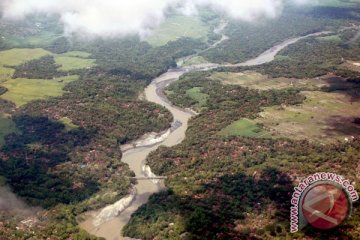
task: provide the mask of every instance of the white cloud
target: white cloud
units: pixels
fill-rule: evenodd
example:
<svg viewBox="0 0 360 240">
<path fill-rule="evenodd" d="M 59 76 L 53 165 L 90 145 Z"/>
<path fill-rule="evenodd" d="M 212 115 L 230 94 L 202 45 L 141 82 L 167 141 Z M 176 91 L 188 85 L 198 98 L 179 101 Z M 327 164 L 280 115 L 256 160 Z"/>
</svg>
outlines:
<svg viewBox="0 0 360 240">
<path fill-rule="evenodd" d="M 281 12 L 282 7 L 284 0 L 253 0 L 249 1 L 245 0 L 175 0 L 2 0 L 3 17 L 9 19 L 18 19 L 33 13 L 40 13 L 59 14 L 64 25 L 66 33 L 83 33 L 102 36 L 125 35 L 138 33 L 143 34 L 147 32 L 152 28 L 158 26 L 164 19 L 165 12 L 172 8 L 176 8 L 186 14 L 192 14 L 196 13 L 198 8 L 206 6 L 224 13 L 233 18 L 248 21 L 252 21 L 264 17 L 274 17 Z M 295 1 L 304 1 L 302 0 L 292 0 Z"/>
</svg>

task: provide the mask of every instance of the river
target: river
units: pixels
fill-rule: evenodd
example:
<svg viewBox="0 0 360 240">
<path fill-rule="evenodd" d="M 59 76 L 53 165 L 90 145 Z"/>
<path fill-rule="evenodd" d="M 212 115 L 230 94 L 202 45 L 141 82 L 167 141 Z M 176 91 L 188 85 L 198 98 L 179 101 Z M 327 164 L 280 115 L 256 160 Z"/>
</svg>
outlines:
<svg viewBox="0 0 360 240">
<path fill-rule="evenodd" d="M 154 79 L 151 83 L 145 90 L 145 96 L 147 101 L 155 103 L 165 107 L 172 113 L 174 118 L 173 127 L 163 135 L 157 137 L 158 141 L 142 141 L 133 148 L 127 148 L 123 155 L 122 161 L 128 164 L 131 170 L 135 172 L 136 177 L 145 177 L 154 176 L 149 167 L 145 165 L 145 161 L 150 152 L 154 151 L 161 145 L 170 147 L 181 143 L 184 139 L 188 124 L 189 119 L 196 114 L 188 110 L 182 109 L 171 104 L 164 94 L 164 89 L 171 83 L 178 80 L 184 74 L 191 71 L 203 71 L 221 67 L 253 66 L 271 62 L 280 51 L 290 45 L 304 38 L 331 33 L 329 32 L 319 32 L 300 37 L 289 39 L 273 47 L 257 57 L 243 63 L 235 64 L 217 64 L 209 63 L 176 68 L 170 69 L 165 73 Z M 93 235 L 106 238 L 108 240 L 118 240 L 125 239 L 121 234 L 121 229 L 127 224 L 130 219 L 132 214 L 142 205 L 146 203 L 151 195 L 165 189 L 163 181 L 155 180 L 139 180 L 132 191 L 132 194 L 116 203 L 96 212 L 89 213 L 88 219 L 80 224 L 81 227 Z M 224 41 L 227 39 L 224 35 L 220 41 Z M 219 42 L 213 44 L 219 45 Z"/>
</svg>

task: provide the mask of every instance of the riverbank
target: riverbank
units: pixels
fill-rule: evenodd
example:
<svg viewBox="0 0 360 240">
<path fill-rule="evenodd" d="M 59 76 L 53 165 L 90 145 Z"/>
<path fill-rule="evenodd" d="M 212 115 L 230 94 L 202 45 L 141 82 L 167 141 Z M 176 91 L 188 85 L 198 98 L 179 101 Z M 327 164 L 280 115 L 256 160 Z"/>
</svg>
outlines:
<svg viewBox="0 0 360 240">
<path fill-rule="evenodd" d="M 204 71 L 220 67 L 254 66 L 273 61 L 278 52 L 290 45 L 304 38 L 330 33 L 328 32 L 320 32 L 300 37 L 287 40 L 277 45 L 255 58 L 240 64 L 211 64 L 213 63 L 202 64 L 181 68 L 170 69 L 169 71 L 154 79 L 151 83 L 145 90 L 145 98 L 146 100 L 160 105 L 168 109 L 173 115 L 174 119 L 173 123 L 178 126 L 158 142 L 154 139 L 148 139 L 142 144 L 128 148 L 123 156 L 122 161 L 128 164 L 131 170 L 135 172 L 136 177 L 144 177 L 153 176 L 150 169 L 145 165 L 146 157 L 153 151 L 162 145 L 170 147 L 179 144 L 185 139 L 185 135 L 187 128 L 189 119 L 196 114 L 188 110 L 173 106 L 163 93 L 166 86 L 176 81 L 184 74 L 191 71 Z M 165 189 L 163 181 L 154 182 L 150 180 L 139 180 L 135 187 L 136 193 L 134 197 L 127 208 L 117 212 L 120 215 L 109 220 L 105 218 L 101 220 L 101 210 L 97 212 L 93 212 L 87 220 L 80 224 L 82 228 L 94 235 L 111 240 L 117 240 L 124 239 L 121 235 L 121 229 L 127 224 L 130 219 L 132 214 L 141 206 L 146 203 L 151 195 Z M 116 212 L 116 206 L 122 206 L 119 202 L 105 208 L 111 212 Z M 95 224 L 101 222 L 103 223 L 96 226 Z M 146 143 L 154 143 L 147 146 Z"/>
</svg>

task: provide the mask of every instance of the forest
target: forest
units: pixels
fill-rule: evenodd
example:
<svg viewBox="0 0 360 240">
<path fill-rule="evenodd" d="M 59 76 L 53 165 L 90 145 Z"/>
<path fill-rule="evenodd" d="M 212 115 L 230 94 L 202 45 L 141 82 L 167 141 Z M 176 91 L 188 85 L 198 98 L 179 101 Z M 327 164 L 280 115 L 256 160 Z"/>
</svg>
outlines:
<svg viewBox="0 0 360 240">
<path fill-rule="evenodd" d="M 96 61 L 96 66 L 86 69 L 66 71 L 59 71 L 53 56 L 47 56 L 32 60 L 15 67 L 14 79 L 40 79 L 44 81 L 56 81 L 53 77 L 74 74 L 79 75 L 79 79 L 66 85 L 62 96 L 32 101 L 19 108 L 9 101 L 1 100 L 1 112 L 10 113 L 18 131 L 6 136 L 5 143 L 1 148 L 0 174 L 15 193 L 32 206 L 40 206 L 44 208 L 38 226 L 30 232 L 15 228 L 14 222 L 10 219 L 4 221 L 5 227 L 0 228 L 2 235 L 10 239 L 25 239 L 31 237 L 42 240 L 43 236 L 65 239 L 91 239 L 77 225 L 75 217 L 86 211 L 97 209 L 112 203 L 127 195 L 132 183 L 129 178 L 134 175 L 121 160 L 120 145 L 132 141 L 149 132 L 160 132 L 170 127 L 172 116 L 167 110 L 154 104 L 139 100 L 139 95 L 151 79 L 175 65 L 176 58 L 194 53 L 196 49 L 204 48 L 204 44 L 191 39 L 181 39 L 161 47 L 153 48 L 149 45 L 136 39 L 98 40 L 91 42 L 70 42 L 61 38 L 44 47 L 58 54 L 73 51 L 88 51 Z M 5 94 L 6 88 L 1 89 Z"/>
<path fill-rule="evenodd" d="M 282 239 L 297 238 L 330 239 L 335 233 L 343 239 L 360 239 L 359 231 L 354 231 L 360 220 L 359 210 L 355 210 L 351 219 L 331 233 L 316 232 L 309 228 L 295 235 L 288 234 L 289 199 L 294 183 L 300 177 L 318 171 L 335 171 L 351 179 L 358 179 L 360 151 L 359 139 L 327 145 L 318 144 L 305 140 L 297 141 L 286 138 L 230 136 L 218 133 L 238 119 L 254 120 L 264 108 L 284 105 L 291 106 L 302 104 L 305 100 L 299 89 L 290 88 L 261 91 L 234 85 L 227 85 L 209 78 L 213 72 L 239 72 L 251 70 L 274 77 L 304 78 L 321 76 L 330 73 L 341 77 L 342 81 L 319 90 L 332 92 L 340 89 L 355 96 L 359 86 L 359 71 L 346 65 L 350 61 L 359 61 L 359 44 L 349 42 L 356 31 L 339 28 L 360 22 L 353 9 L 320 7 L 312 9 L 293 10 L 274 20 L 254 26 L 242 22 L 230 21 L 224 32 L 230 39 L 198 55 L 214 63 L 237 63 L 255 56 L 285 39 L 323 30 L 336 31 L 334 35 L 303 40 L 283 50 L 274 62 L 257 67 L 222 68 L 206 72 L 188 73 L 166 89 L 167 96 L 174 105 L 194 109 L 200 113 L 191 120 L 184 142 L 172 148 L 161 147 L 147 158 L 147 162 L 156 174 L 168 176 L 166 182 L 167 190 L 151 197 L 149 202 L 137 211 L 123 231 L 126 236 L 144 239 Z M 43 82 L 60 81 L 56 77 L 76 75 L 77 79 L 66 84 L 60 95 L 30 101 L 20 106 L 14 102 L 0 98 L 0 114 L 9 114 L 17 130 L 4 138 L 4 144 L 0 146 L 0 184 L 5 183 L 22 199 L 31 206 L 41 207 L 36 227 L 29 229 L 19 228 L 20 217 L 0 213 L 0 239 L 97 239 L 82 231 L 78 225 L 78 216 L 87 211 L 101 208 L 120 199 L 129 193 L 134 173 L 121 160 L 120 144 L 130 143 L 148 132 L 160 132 L 169 128 L 173 118 L 170 112 L 158 105 L 141 100 L 140 96 L 151 80 L 175 66 L 177 59 L 203 50 L 221 36 L 209 32 L 208 43 L 193 38 L 180 38 L 161 46 L 155 47 L 135 36 L 124 38 L 96 38 L 88 40 L 64 37 L 57 17 L 33 16 L 20 23 L 1 21 L 0 49 L 5 50 L 17 47 L 46 49 L 50 54 L 13 66 L 3 66 L 15 71 L 10 79 L 37 80 Z M 84 54 L 84 59 L 94 59 L 94 64 L 79 69 L 61 70 L 55 57 L 75 51 Z M 0 96 L 9 93 L 9 89 L 0 86 Z M 207 21 L 218 22 L 211 14 Z M 255 128 L 266 131 L 260 123 Z"/>
<path fill-rule="evenodd" d="M 162 176 L 168 176 L 166 183 L 168 191 L 153 195 L 147 204 L 138 210 L 123 231 L 127 236 L 144 239 L 231 239 L 301 239 L 305 238 L 326 239 L 335 235 L 342 239 L 355 239 L 359 237 L 358 232 L 348 230 L 355 229 L 360 218 L 359 211 L 355 210 L 350 220 L 340 227 L 328 232 L 319 232 L 308 228 L 299 233 L 290 235 L 288 229 L 289 221 L 290 199 L 296 179 L 316 171 L 327 171 L 336 172 L 351 179 L 357 179 L 358 160 L 360 156 L 360 141 L 356 139 L 348 143 L 339 142 L 325 145 L 312 142 L 307 140 L 295 141 L 285 138 L 261 138 L 234 136 L 222 136 L 217 133 L 232 122 L 242 118 L 254 119 L 263 107 L 277 105 L 294 105 L 302 103 L 305 99 L 296 89 L 270 90 L 265 91 L 253 90 L 234 85 L 224 85 L 208 78 L 211 72 L 187 74 L 167 89 L 169 98 L 178 106 L 193 107 L 195 102 L 186 95 L 186 90 L 196 87 L 201 88 L 201 92 L 209 96 L 199 115 L 190 121 L 186 141 L 172 148 L 162 147 L 149 155 L 147 162 L 155 173 Z"/>
<path fill-rule="evenodd" d="M 332 31 L 347 25 L 356 24 L 360 17 L 355 14 L 359 10 L 352 8 L 348 8 L 319 7 L 310 9 L 304 8 L 289 9 L 279 17 L 272 20 L 267 20 L 263 22 L 259 22 L 255 25 L 251 23 L 240 23 L 237 21 L 230 22 L 226 28 L 224 34 L 230 38 L 221 45 L 199 54 L 210 62 L 219 63 L 237 63 L 242 62 L 257 56 L 278 43 L 293 37 L 301 36 L 320 31 Z"/>
<path fill-rule="evenodd" d="M 295 234 L 289 234 L 290 197 L 297 179 L 315 172 L 328 171 L 335 172 L 354 180 L 359 178 L 360 143 L 358 137 L 349 142 L 337 141 L 328 145 L 308 140 L 293 140 L 282 137 L 251 137 L 219 134 L 226 126 L 240 119 L 256 119 L 266 106 L 300 106 L 306 99 L 300 92 L 307 89 L 289 87 L 284 89 L 258 90 L 222 83 L 209 77 L 215 72 L 230 72 L 241 73 L 249 69 L 273 77 L 287 77 L 293 81 L 326 76 L 329 85 L 317 90 L 328 92 L 339 92 L 350 95 L 353 101 L 358 101 L 359 69 L 351 66 L 350 62 L 359 62 L 359 42 L 350 42 L 358 31 L 339 27 L 360 20 L 348 9 L 318 8 L 310 12 L 302 13 L 304 18 L 294 19 L 299 26 L 291 30 L 300 32 L 286 31 L 286 27 L 280 29 L 276 23 L 269 27 L 269 34 L 263 35 L 261 25 L 248 35 L 244 33 L 244 26 L 235 36 L 238 25 L 226 28 L 233 31 L 232 40 L 201 54 L 205 59 L 217 62 L 228 62 L 235 63 L 257 55 L 268 48 L 266 38 L 271 36 L 274 31 L 284 39 L 296 35 L 301 35 L 316 31 L 325 30 L 324 26 L 331 26 L 335 33 L 327 36 L 305 39 L 284 49 L 272 63 L 254 67 L 222 68 L 204 72 L 186 74 L 178 81 L 167 87 L 166 94 L 170 101 L 178 106 L 195 109 L 200 114 L 191 120 L 184 142 L 174 147 L 161 147 L 147 157 L 147 162 L 157 175 L 168 176 L 166 183 L 168 190 L 152 196 L 149 202 L 138 210 L 123 231 L 125 235 L 135 238 L 148 239 L 318 239 L 330 239 L 335 236 L 339 239 L 356 239 L 360 237 L 357 227 L 360 220 L 359 203 L 355 203 L 352 217 L 339 227 L 327 232 L 320 232 L 308 227 Z M 273 21 L 285 21 L 285 17 Z M 275 38 L 272 44 L 282 40 Z M 285 35 L 280 34 L 283 29 Z"/>
<path fill-rule="evenodd" d="M 274 77 L 283 77 L 306 78 L 316 77 L 332 73 L 345 78 L 354 78 L 358 77 L 358 72 L 354 71 L 345 67 L 344 64 L 348 61 L 359 61 L 360 52 L 359 48 L 360 44 L 357 42 L 351 42 L 351 40 L 357 32 L 356 30 L 345 30 L 338 33 L 323 37 L 315 37 L 303 40 L 290 46 L 279 53 L 279 57 L 271 63 L 266 64 L 260 67 L 249 68 Z M 309 58 L 310 53 L 312 57 Z"/>
</svg>

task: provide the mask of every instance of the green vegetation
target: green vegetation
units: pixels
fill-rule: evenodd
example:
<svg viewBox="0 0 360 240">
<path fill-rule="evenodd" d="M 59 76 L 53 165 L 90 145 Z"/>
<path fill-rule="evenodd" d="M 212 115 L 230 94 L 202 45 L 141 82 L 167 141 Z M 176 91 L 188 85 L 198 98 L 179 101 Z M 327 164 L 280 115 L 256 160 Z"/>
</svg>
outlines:
<svg viewBox="0 0 360 240">
<path fill-rule="evenodd" d="M 89 58 L 91 57 L 91 53 L 84 52 L 78 51 L 69 51 L 71 52 L 66 52 L 60 55 L 63 56 L 71 57 L 80 58 L 85 58 L 83 59 Z"/>
<path fill-rule="evenodd" d="M 348 29 L 336 33 L 341 40 L 332 36 L 307 39 L 284 49 L 273 63 L 251 68 L 234 68 L 187 74 L 167 89 L 168 98 L 178 106 L 193 108 L 201 113 L 190 121 L 185 141 L 173 148 L 161 147 L 150 155 L 147 162 L 156 174 L 168 176 L 166 183 L 169 190 L 151 197 L 149 203 L 138 210 L 124 230 L 127 236 L 144 239 L 306 239 L 331 239 L 331 234 L 343 239 L 359 239 L 358 233 L 347 229 L 356 229 L 360 216 L 356 210 L 351 219 L 332 232 L 315 232 L 309 229 L 294 235 L 288 235 L 289 197 L 293 190 L 294 180 L 316 171 L 332 171 L 351 179 L 357 179 L 360 144 L 358 138 L 323 145 L 308 141 L 285 136 L 286 122 L 295 130 L 310 123 L 310 130 L 327 124 L 330 137 L 347 136 L 358 131 L 358 81 L 359 45 L 350 41 L 358 31 Z M 0 52 L 0 92 L 0 138 L 4 139 L 0 151 L 0 170 L 1 182 L 6 184 L 29 204 L 46 208 L 38 215 L 39 223 L 31 229 L 16 228 L 21 220 L 0 212 L 0 235 L 7 239 L 93 239 L 78 228 L 76 217 L 83 212 L 96 209 L 115 202 L 127 194 L 133 182 L 128 178 L 134 175 L 121 160 L 120 145 L 135 140 L 147 132 L 160 132 L 170 127 L 172 116 L 165 108 L 137 99 L 151 79 L 177 64 L 175 59 L 193 54 L 207 47 L 206 41 L 214 42 L 220 36 L 210 33 L 218 20 L 208 13 L 197 17 L 173 18 L 161 26 L 153 46 L 135 37 L 119 39 L 93 39 L 89 41 L 74 38 L 71 42 L 66 37 L 56 37 L 61 26 L 52 18 L 47 22 L 35 17 L 16 25 L 0 21 L 0 28 L 5 39 L 0 38 L 0 49 L 8 49 L 14 44 L 21 44 L 21 48 L 38 43 L 44 49 L 15 49 Z M 333 29 L 359 22 L 352 9 L 322 7 L 289 12 L 277 19 L 254 26 L 245 23 L 231 22 L 225 32 L 231 39 L 189 61 L 238 62 L 257 55 L 275 44 L 287 38 L 327 29 Z M 326 123 L 324 112 L 345 116 Z M 173 31 L 170 21 L 184 23 Z M 317 80 L 303 78 L 320 76 L 326 73 L 330 74 Z M 278 118 L 279 125 L 266 112 Z M 64 67 L 59 71 L 59 57 Z M 33 27 L 37 22 L 41 22 L 41 27 Z M 170 32 L 163 35 L 162 28 Z M 271 138 L 270 133 L 281 137 Z M 70 75 L 62 78 L 56 74 Z M 300 92 L 304 90 L 319 92 Z"/>
<path fill-rule="evenodd" d="M 346 95 L 346 92 L 327 93 L 315 91 L 316 92 L 301 92 L 307 97 L 303 104 L 297 106 L 275 107 L 265 108 L 264 112 L 260 113 L 261 117 L 256 121 L 263 124 L 268 128 L 272 129 L 276 135 L 296 139 L 308 139 L 312 141 L 320 142 L 324 143 L 333 142 L 337 140 L 344 141 L 345 137 L 349 139 L 353 136 L 360 135 L 360 127 L 354 122 L 356 118 L 360 113 L 360 103 L 357 101 L 353 102 L 350 96 Z"/>
<path fill-rule="evenodd" d="M 222 72 L 214 72 L 211 76 L 210 78 L 214 80 L 218 80 L 224 83 L 224 84 L 245 85 L 249 85 L 252 83 L 258 83 L 262 80 L 266 79 L 266 76 L 263 75 L 255 72 L 242 72 L 238 73 Z"/>
<path fill-rule="evenodd" d="M 268 137 L 272 136 L 270 135 L 265 131 L 255 122 L 251 120 L 245 118 L 234 122 L 223 129 L 219 132 L 220 135 L 229 137 L 230 136 L 234 136 L 253 137 Z"/>
<path fill-rule="evenodd" d="M 203 93 L 202 92 L 203 87 L 193 87 L 195 88 L 188 89 L 186 92 L 187 96 L 188 96 L 194 100 L 197 101 L 199 106 L 205 106 L 207 101 L 208 95 Z"/>
<path fill-rule="evenodd" d="M 200 56 L 196 56 L 194 57 L 193 57 L 183 63 L 182 66 L 188 66 L 200 64 L 207 63 L 209 62 L 207 60 Z"/>
<path fill-rule="evenodd" d="M 327 7 L 319 7 L 315 8 L 300 8 L 286 9 L 286 12 L 278 18 L 263 21 L 256 24 L 233 21 L 229 23 L 225 30 L 225 34 L 231 38 L 216 47 L 202 53 L 200 55 L 210 62 L 219 63 L 229 62 L 230 63 L 239 63 L 257 56 L 278 43 L 292 37 L 301 36 L 311 33 L 323 30 L 336 30 L 342 26 L 358 23 L 359 17 L 355 16 L 352 9 L 347 9 Z M 308 54 L 307 56 L 312 56 Z"/>
<path fill-rule="evenodd" d="M 71 119 L 67 117 L 62 117 L 64 118 L 59 119 L 59 123 L 60 122 L 65 126 L 64 130 L 67 132 L 69 132 L 70 131 L 78 128 L 78 126 L 73 123 Z"/>
<path fill-rule="evenodd" d="M 11 120 L 10 116 L 2 113 L 0 113 L 0 148 L 5 143 L 4 138 L 8 134 L 16 132 L 16 127 L 15 123 Z"/>
<path fill-rule="evenodd" d="M 354 180 L 358 177 L 357 169 L 360 150 L 360 129 L 356 119 L 359 114 L 358 96 L 358 71 L 355 64 L 359 62 L 359 46 L 355 43 L 345 45 L 358 31 L 349 31 L 339 32 L 341 43 L 333 38 L 304 40 L 283 50 L 275 62 L 257 67 L 213 70 L 209 72 L 187 74 L 167 88 L 166 92 L 169 99 L 178 106 L 196 108 L 199 103 L 188 95 L 189 91 L 196 91 L 209 95 L 200 115 L 193 118 L 190 122 L 185 141 L 179 145 L 169 148 L 164 146 L 149 155 L 147 162 L 156 174 L 167 176 L 166 184 L 168 191 L 152 196 L 147 204 L 138 210 L 124 230 L 125 235 L 135 238 L 150 239 L 238 239 L 285 239 L 289 238 L 300 239 L 306 238 L 325 239 L 334 236 L 345 239 L 358 237 L 358 233 L 347 230 L 358 225 L 359 213 L 355 213 L 343 226 L 331 232 L 317 232 L 310 228 L 296 234 L 289 235 L 289 197 L 293 191 L 294 179 L 308 175 L 315 171 L 333 171 Z M 225 48 L 225 52 L 219 51 L 227 61 L 233 57 Z M 267 137 L 258 137 L 257 131 L 263 131 Z M 238 53 L 233 42 L 231 52 Z M 249 53 L 254 54 L 254 50 L 250 48 Z M 264 125 L 265 131 L 258 125 Z M 355 140 L 350 137 L 355 134 Z"/>
<path fill-rule="evenodd" d="M 60 66 L 56 65 L 56 64 L 53 56 L 48 55 L 48 56 L 43 57 L 38 59 L 32 60 L 25 63 L 16 67 L 15 68 L 15 73 L 13 76 L 14 79 L 17 78 L 40 79 L 53 79 L 53 78 L 62 76 L 67 75 L 63 72 L 60 72 L 56 69 Z"/>
<path fill-rule="evenodd" d="M 208 41 L 207 40 L 207 36 L 209 32 L 209 26 L 203 22 L 200 17 L 196 16 L 184 16 L 179 15 L 175 16 L 170 16 L 159 28 L 154 30 L 154 31 L 150 36 L 146 38 L 146 41 L 153 46 L 162 46 L 167 44 L 168 42 L 177 40 L 177 39 L 185 37 L 188 38 L 198 39 L 204 42 Z"/>
<path fill-rule="evenodd" d="M 43 32 L 38 35 L 34 36 L 29 36 L 21 38 L 16 37 L 16 38 L 11 36 L 7 38 L 5 38 L 6 42 L 12 47 L 22 47 L 26 46 L 33 47 L 37 47 L 46 46 L 50 44 L 57 38 L 61 36 L 60 34 L 49 31 L 45 31 L 47 32 Z"/>
<path fill-rule="evenodd" d="M 285 77 L 288 78 L 297 78 L 301 79 L 306 78 L 313 78 L 322 76 L 331 73 L 344 78 L 349 79 L 351 78 L 356 79 L 358 76 L 358 72 L 354 71 L 352 67 L 348 68 L 344 64 L 348 61 L 359 62 L 360 50 L 358 42 L 353 42 L 351 41 L 358 32 L 359 31 L 352 29 L 339 32 L 339 36 L 341 39 L 341 43 L 334 41 L 320 41 L 315 37 L 302 40 L 289 46 L 280 52 L 280 56 L 286 56 L 289 58 L 278 58 L 274 61 L 260 66 L 223 69 L 224 71 L 241 72 L 248 70 L 255 71 L 273 78 Z"/>
<path fill-rule="evenodd" d="M 79 76 L 73 75 L 64 77 L 56 78 L 52 80 L 34 79 L 28 79 L 20 78 L 7 80 L 5 83 L 1 84 L 9 90 L 5 94 L 1 95 L 1 98 L 16 103 L 17 106 L 21 106 L 30 102 L 34 100 L 43 99 L 50 97 L 61 96 L 64 92 L 63 88 L 69 83 L 78 80 Z"/>
<path fill-rule="evenodd" d="M 285 138 L 271 138 L 269 133 L 266 139 L 254 133 L 262 130 L 254 120 L 263 109 L 287 106 L 294 109 L 306 99 L 293 89 L 257 91 L 236 85 L 222 85 L 219 81 L 209 79 L 213 72 L 189 73 L 166 89 L 170 92 L 169 99 L 186 108 L 194 105 L 186 96 L 186 90 L 196 87 L 202 88 L 202 92 L 209 96 L 202 113 L 191 120 L 185 141 L 174 147 L 162 147 L 149 155 L 147 162 L 156 174 L 169 177 L 166 181 L 167 191 L 152 196 L 147 204 L 139 209 L 132 217 L 124 232 L 129 237 L 145 239 L 181 239 L 180 236 L 189 239 L 249 239 L 255 237 L 259 239 L 290 238 L 301 239 L 311 236 L 321 240 L 335 235 L 344 238 L 355 234 L 347 232 L 348 227 L 357 226 L 358 213 L 342 228 L 337 228 L 336 233 L 316 232 L 310 229 L 290 236 L 288 229 L 290 204 L 289 197 L 293 191 L 293 179 L 313 173 L 313 169 L 320 171 L 333 171 L 352 179 L 356 178 L 360 146 L 358 138 L 352 141 L 326 145 L 315 144 L 305 140 L 296 141 Z M 326 105 L 330 106 L 335 103 L 326 101 Z M 358 106 L 354 106 L 353 110 L 358 112 Z M 231 136 L 220 135 L 225 132 Z M 261 219 L 261 224 L 255 221 Z"/>
<path fill-rule="evenodd" d="M 47 55 L 50 55 L 51 53 L 43 49 L 38 48 L 36 49 L 30 49 L 20 48 L 18 49 L 14 49 L 3 51 L 0 52 L 0 65 L 4 67 L 7 66 L 17 66 L 23 64 L 28 61 L 36 59 L 38 59 Z"/>
<path fill-rule="evenodd" d="M 90 68 L 94 66 L 95 66 L 95 59 L 88 59 L 80 57 L 67 56 L 63 55 L 57 55 L 59 56 L 55 56 L 55 60 L 56 64 L 60 66 L 59 70 L 62 71 L 68 71 L 81 69 Z"/>
<path fill-rule="evenodd" d="M 141 39 L 135 38 L 115 39 L 99 39 L 88 42 L 81 42 L 75 43 L 73 47 L 92 54 L 91 57 L 97 60 L 97 66 L 111 75 L 118 75 L 129 76 L 135 79 L 144 79 L 149 80 L 159 75 L 164 72 L 170 67 L 176 66 L 176 62 L 175 59 L 194 54 L 197 50 L 205 48 L 206 44 L 198 40 L 187 38 L 182 38 L 178 40 L 170 42 L 164 46 L 152 48 L 148 43 L 139 41 Z M 63 47 L 57 46 L 58 50 L 63 50 Z"/>
<path fill-rule="evenodd" d="M 0 66 L 0 83 L 6 80 L 7 79 L 12 77 L 15 71 L 14 69 L 10 68 L 8 68 Z"/>
<path fill-rule="evenodd" d="M 328 35 L 330 36 L 318 37 L 316 38 L 317 40 L 322 41 L 328 41 L 333 42 L 338 44 L 342 42 L 342 40 L 340 36 L 338 35 Z"/>
<path fill-rule="evenodd" d="M 24 47 L 35 48 L 41 48 L 45 47 L 49 45 L 58 38 L 63 35 L 62 28 L 61 24 L 59 24 L 58 17 L 52 17 L 48 15 L 37 14 L 29 16 L 22 21 L 14 21 L 2 19 L 0 23 L 0 28 L 2 43 L 0 47 L 9 49 L 12 48 Z"/>
<path fill-rule="evenodd" d="M 327 78 L 307 79 L 283 78 L 272 78 L 266 75 L 261 74 L 256 72 L 248 71 L 238 72 L 234 73 L 230 72 L 214 72 L 208 79 L 221 81 L 223 84 L 238 85 L 245 87 L 248 87 L 252 89 L 266 90 L 275 89 L 279 89 L 292 88 L 302 90 L 319 90 L 323 87 L 329 87 L 330 85 L 326 79 Z"/>
</svg>

